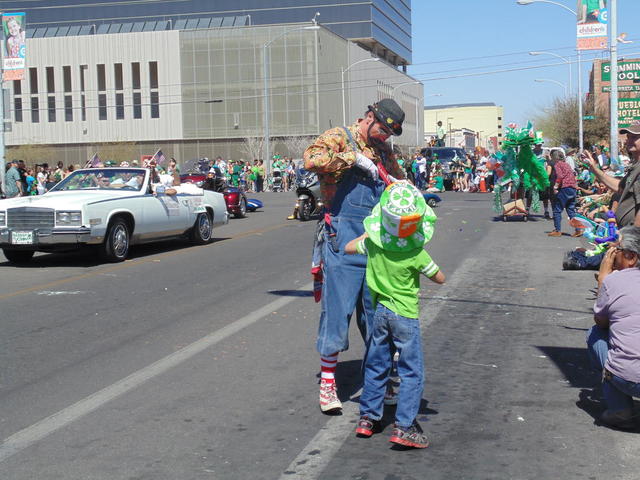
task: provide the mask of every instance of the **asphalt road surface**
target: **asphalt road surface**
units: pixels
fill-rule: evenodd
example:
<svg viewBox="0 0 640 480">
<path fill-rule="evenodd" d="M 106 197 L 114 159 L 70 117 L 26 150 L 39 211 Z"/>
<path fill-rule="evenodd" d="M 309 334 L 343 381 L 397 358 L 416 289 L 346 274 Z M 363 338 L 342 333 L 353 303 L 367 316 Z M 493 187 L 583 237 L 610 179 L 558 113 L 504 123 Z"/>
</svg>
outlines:
<svg viewBox="0 0 640 480">
<path fill-rule="evenodd" d="M 397 450 L 388 442 L 394 410 L 385 412 L 385 431 L 369 439 L 355 438 L 363 345 L 354 325 L 350 350 L 340 355 L 338 374 L 339 391 L 346 405 L 342 416 L 324 416 L 317 407 L 319 361 L 314 347 L 319 309 L 311 297 L 309 267 L 313 222 L 286 221 L 293 202 L 293 193 L 254 195 L 264 200 L 266 208 L 215 230 L 216 242 L 199 248 L 176 242 L 135 247 L 128 262 L 103 265 L 90 254 L 37 255 L 28 267 L 14 267 L 0 258 L 0 479 L 128 480 L 249 479 L 636 479 L 640 470 L 636 433 L 603 428 L 596 419 L 603 409 L 596 375 L 588 367 L 583 339 L 592 322 L 593 272 L 562 272 L 561 254 L 579 242 L 569 237 L 547 238 L 552 223 L 535 216 L 528 223 L 495 221 L 489 195 L 447 193 L 436 211 L 439 217 L 436 234 L 427 248 L 448 277 L 444 287 L 423 280 L 421 300 L 426 382 L 420 419 L 432 442 L 428 450 Z"/>
</svg>

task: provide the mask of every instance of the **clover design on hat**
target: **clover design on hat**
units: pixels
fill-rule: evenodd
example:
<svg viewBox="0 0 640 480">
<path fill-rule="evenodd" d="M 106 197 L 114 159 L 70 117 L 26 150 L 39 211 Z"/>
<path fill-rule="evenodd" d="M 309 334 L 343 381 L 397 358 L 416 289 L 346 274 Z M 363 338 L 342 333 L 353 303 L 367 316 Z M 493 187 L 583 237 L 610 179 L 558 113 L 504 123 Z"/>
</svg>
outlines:
<svg viewBox="0 0 640 480">
<path fill-rule="evenodd" d="M 400 252 L 414 250 L 422 247 L 432 238 L 434 231 L 434 225 L 437 218 L 434 212 L 426 203 L 421 193 L 411 184 L 404 182 L 396 182 L 388 186 L 383 193 L 380 201 L 374 208 L 371 213 L 364 221 L 364 227 L 369 237 L 376 245 L 385 250 Z"/>
</svg>

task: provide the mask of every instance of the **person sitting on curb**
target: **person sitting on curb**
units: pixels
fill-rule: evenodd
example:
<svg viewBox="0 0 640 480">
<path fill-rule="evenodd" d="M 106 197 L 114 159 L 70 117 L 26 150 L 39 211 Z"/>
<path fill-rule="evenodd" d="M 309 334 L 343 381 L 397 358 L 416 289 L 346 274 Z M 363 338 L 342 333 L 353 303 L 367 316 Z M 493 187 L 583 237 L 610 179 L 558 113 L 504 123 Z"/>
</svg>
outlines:
<svg viewBox="0 0 640 480">
<path fill-rule="evenodd" d="M 355 433 L 361 437 L 369 437 L 380 428 L 387 381 L 392 368 L 393 352 L 399 353 L 397 368 L 400 380 L 395 423 L 390 439 L 391 443 L 414 448 L 426 448 L 429 443 L 416 419 L 421 401 L 424 382 L 423 356 L 421 341 L 418 296 L 420 288 L 419 275 L 423 274 L 437 284 L 445 283 L 445 276 L 423 248 L 433 235 L 436 216 L 417 189 L 406 181 L 393 183 L 385 189 L 378 204 L 364 221 L 365 233 L 348 243 L 345 248 L 345 254 L 367 254 L 366 281 L 376 308 L 367 342 L 364 363 L 364 384 L 360 402 L 360 418 Z"/>
<path fill-rule="evenodd" d="M 589 331 L 587 338 L 588 352 L 593 364 L 602 374 L 602 387 L 604 399 L 607 408 L 600 418 L 603 424 L 624 429 L 635 428 L 633 408 L 633 397 L 640 397 L 640 294 L 640 227 L 628 226 L 620 230 L 620 245 L 610 247 L 602 260 L 598 276 L 599 292 L 594 308 L 594 318 L 595 324 Z"/>
</svg>

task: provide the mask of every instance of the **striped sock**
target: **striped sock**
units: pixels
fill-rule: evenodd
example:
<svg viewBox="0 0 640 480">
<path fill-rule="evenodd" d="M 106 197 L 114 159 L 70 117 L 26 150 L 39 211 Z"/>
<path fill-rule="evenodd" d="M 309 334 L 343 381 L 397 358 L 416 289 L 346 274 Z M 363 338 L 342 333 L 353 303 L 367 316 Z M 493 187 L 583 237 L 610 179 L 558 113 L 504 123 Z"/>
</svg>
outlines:
<svg viewBox="0 0 640 480">
<path fill-rule="evenodd" d="M 337 363 L 338 357 L 338 353 L 327 356 L 321 356 L 321 379 L 329 383 L 335 383 L 335 374 Z"/>
</svg>

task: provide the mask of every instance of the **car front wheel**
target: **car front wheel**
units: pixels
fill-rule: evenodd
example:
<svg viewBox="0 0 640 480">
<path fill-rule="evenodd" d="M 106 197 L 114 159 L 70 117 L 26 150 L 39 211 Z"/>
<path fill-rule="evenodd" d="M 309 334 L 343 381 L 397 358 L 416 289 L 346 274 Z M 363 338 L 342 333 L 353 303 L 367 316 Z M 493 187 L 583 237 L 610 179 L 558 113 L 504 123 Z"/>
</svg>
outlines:
<svg viewBox="0 0 640 480">
<path fill-rule="evenodd" d="M 204 244 L 209 243 L 212 239 L 212 223 L 210 215 L 207 213 L 199 213 L 196 219 L 196 221 L 192 230 L 191 239 L 195 244 Z"/>
<path fill-rule="evenodd" d="M 10 263 L 20 264 L 24 264 L 29 262 L 32 258 L 35 252 L 30 250 L 18 250 L 2 249 L 5 256 Z"/>
<path fill-rule="evenodd" d="M 130 235 L 129 228 L 126 222 L 122 218 L 117 218 L 110 223 L 105 240 L 102 246 L 102 257 L 109 262 L 115 263 L 124 261 L 128 255 L 130 244 Z"/>
</svg>

